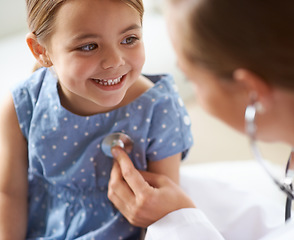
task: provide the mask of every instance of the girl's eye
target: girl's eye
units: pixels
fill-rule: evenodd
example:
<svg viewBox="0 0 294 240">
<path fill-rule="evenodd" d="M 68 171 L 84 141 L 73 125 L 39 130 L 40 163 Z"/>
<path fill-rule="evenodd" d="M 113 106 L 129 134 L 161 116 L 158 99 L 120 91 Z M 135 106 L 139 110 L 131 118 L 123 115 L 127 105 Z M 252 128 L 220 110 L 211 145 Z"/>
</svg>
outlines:
<svg viewBox="0 0 294 240">
<path fill-rule="evenodd" d="M 98 48 L 98 45 L 96 44 L 88 44 L 86 45 L 85 45 L 81 47 L 79 47 L 79 50 L 86 52 L 89 52 L 94 50 Z"/>
<path fill-rule="evenodd" d="M 133 37 L 129 37 L 125 38 L 121 43 L 123 44 L 130 45 L 136 44 L 134 43 L 139 40 L 139 38 L 132 36 Z"/>
</svg>

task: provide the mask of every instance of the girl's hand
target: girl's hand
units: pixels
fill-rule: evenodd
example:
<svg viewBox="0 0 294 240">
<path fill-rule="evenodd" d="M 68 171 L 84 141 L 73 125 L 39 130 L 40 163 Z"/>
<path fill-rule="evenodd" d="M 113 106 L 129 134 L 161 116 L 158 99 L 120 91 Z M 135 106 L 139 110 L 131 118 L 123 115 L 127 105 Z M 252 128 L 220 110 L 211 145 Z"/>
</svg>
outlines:
<svg viewBox="0 0 294 240">
<path fill-rule="evenodd" d="M 133 226 L 146 227 L 173 211 L 183 208 L 194 208 L 195 206 L 191 199 L 181 190 L 181 188 L 166 176 L 143 171 L 138 171 L 134 166 L 127 154 L 120 147 L 116 147 L 111 151 L 115 159 L 111 174 L 109 183 L 108 196 L 109 198 L 116 207 L 126 218 Z"/>
</svg>

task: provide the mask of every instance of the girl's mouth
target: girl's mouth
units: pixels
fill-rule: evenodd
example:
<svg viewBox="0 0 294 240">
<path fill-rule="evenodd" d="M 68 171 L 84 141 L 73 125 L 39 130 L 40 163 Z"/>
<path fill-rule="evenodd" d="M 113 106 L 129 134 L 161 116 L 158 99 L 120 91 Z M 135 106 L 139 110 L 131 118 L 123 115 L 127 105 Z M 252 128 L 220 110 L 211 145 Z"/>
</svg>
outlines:
<svg viewBox="0 0 294 240">
<path fill-rule="evenodd" d="M 96 83 L 101 85 L 104 86 L 112 86 L 116 85 L 120 83 L 122 78 L 124 77 L 122 76 L 119 77 L 115 79 L 93 79 L 95 78 L 91 79 L 96 82 Z"/>
</svg>

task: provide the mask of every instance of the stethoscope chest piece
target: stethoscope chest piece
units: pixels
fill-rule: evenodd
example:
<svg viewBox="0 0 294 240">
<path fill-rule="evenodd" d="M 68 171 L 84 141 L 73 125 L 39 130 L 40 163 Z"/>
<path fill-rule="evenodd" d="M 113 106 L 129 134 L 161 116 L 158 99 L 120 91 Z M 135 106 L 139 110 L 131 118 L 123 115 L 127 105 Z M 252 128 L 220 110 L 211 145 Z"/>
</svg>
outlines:
<svg viewBox="0 0 294 240">
<path fill-rule="evenodd" d="M 102 143 L 101 147 L 104 154 L 109 157 L 113 157 L 111 150 L 113 147 L 118 146 L 124 149 L 128 154 L 131 153 L 131 152 L 133 148 L 133 140 L 126 134 L 122 133 L 118 132 L 120 133 L 113 133 L 106 136 L 102 142 Z"/>
</svg>

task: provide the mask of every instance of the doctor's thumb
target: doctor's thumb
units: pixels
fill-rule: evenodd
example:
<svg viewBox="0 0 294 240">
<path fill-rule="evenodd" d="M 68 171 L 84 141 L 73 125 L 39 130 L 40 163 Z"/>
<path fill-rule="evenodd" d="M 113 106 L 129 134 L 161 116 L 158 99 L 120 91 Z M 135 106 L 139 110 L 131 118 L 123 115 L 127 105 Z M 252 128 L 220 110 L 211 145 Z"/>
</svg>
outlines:
<svg viewBox="0 0 294 240">
<path fill-rule="evenodd" d="M 116 146 L 111 149 L 111 152 L 114 158 L 118 163 L 121 167 L 124 166 L 126 166 L 134 168 L 133 164 L 127 153 L 120 147 L 118 146 Z"/>
<path fill-rule="evenodd" d="M 111 152 L 114 158 L 117 160 L 120 158 L 121 152 L 123 152 L 123 150 L 119 147 L 113 147 L 111 150 Z"/>
</svg>

